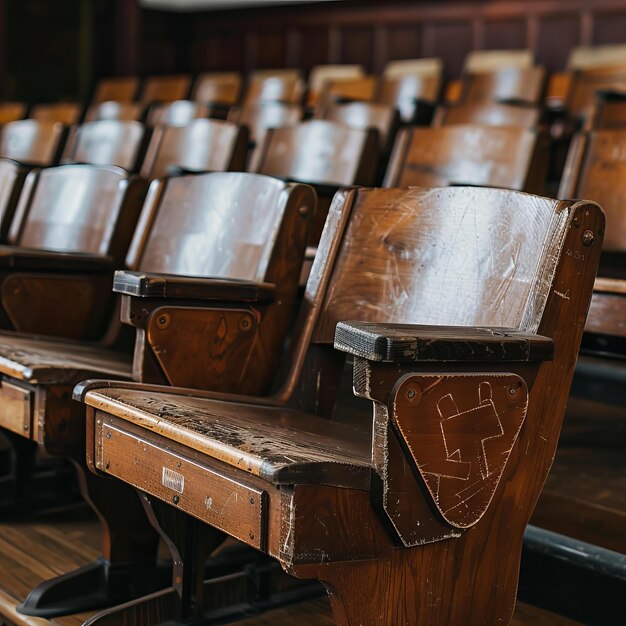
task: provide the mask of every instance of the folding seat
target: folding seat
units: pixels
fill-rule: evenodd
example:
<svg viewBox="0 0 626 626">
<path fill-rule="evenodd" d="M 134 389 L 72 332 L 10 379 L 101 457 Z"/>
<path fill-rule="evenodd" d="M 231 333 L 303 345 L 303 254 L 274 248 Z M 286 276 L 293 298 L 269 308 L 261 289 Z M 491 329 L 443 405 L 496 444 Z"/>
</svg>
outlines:
<svg viewBox="0 0 626 626">
<path fill-rule="evenodd" d="M 335 65 L 329 64 L 327 65 L 319 65 L 312 68 L 308 80 L 307 106 L 312 109 L 315 107 L 326 82 L 336 80 L 345 80 L 361 78 L 365 74 L 363 66 L 357 65 L 349 65 L 351 64 Z"/>
<path fill-rule="evenodd" d="M 533 66 L 534 67 L 514 68 L 509 67 L 487 72 L 469 73 L 463 74 L 461 92 L 459 100 L 464 103 L 490 101 L 524 103 L 528 105 L 539 105 L 543 98 L 547 73 L 543 67 Z"/>
<path fill-rule="evenodd" d="M 540 109 L 535 106 L 494 102 L 470 102 L 448 106 L 441 106 L 437 108 L 432 126 L 443 126 L 455 124 L 469 124 L 495 126 L 509 126 L 525 128 L 536 128 L 539 124 L 541 113 Z"/>
<path fill-rule="evenodd" d="M 66 128 L 62 123 L 31 120 L 16 121 L 5 124 L 0 131 L 0 158 L 8 158 L 28 165 L 49 166 L 57 163 L 65 140 Z"/>
<path fill-rule="evenodd" d="M 626 88 L 624 91 L 608 90 L 596 92 L 593 108 L 593 112 L 588 116 L 585 126 L 585 130 L 613 130 L 622 128 L 626 128 Z"/>
<path fill-rule="evenodd" d="M 158 178 L 175 172 L 244 171 L 245 167 L 248 138 L 247 129 L 225 121 L 209 119 L 195 119 L 185 126 L 180 127 L 170 126 L 158 126 L 152 133 L 140 171 L 143 178 Z"/>
<path fill-rule="evenodd" d="M 132 102 L 104 101 L 90 106 L 85 115 L 84 121 L 89 122 L 107 120 L 132 121 L 140 121 L 143 115 L 144 108 L 141 104 Z"/>
<path fill-rule="evenodd" d="M 24 102 L 0 102 L 0 124 L 4 124 L 23 119 L 26 115 L 29 106 Z"/>
<path fill-rule="evenodd" d="M 131 76 L 125 77 L 113 77 L 100 79 L 96 85 L 92 99 L 92 104 L 99 104 L 105 102 L 112 101 L 124 103 L 129 103 L 135 100 L 139 87 L 140 82 L 139 77 Z"/>
<path fill-rule="evenodd" d="M 253 105 L 257 105 L 268 102 L 279 102 L 295 104 L 300 104 L 301 102 L 305 87 L 299 71 L 278 71 L 256 72 L 250 75 L 243 100 L 243 106 L 246 107 Z"/>
<path fill-rule="evenodd" d="M 163 75 L 161 76 L 154 76 L 144 79 L 138 100 L 145 105 L 155 102 L 169 102 L 186 99 L 191 89 L 192 79 L 191 75 Z"/>
<path fill-rule="evenodd" d="M 592 114 L 595 97 L 597 92 L 607 90 L 626 91 L 626 61 L 623 65 L 619 65 L 578 71 L 572 75 L 571 82 L 564 105 L 566 112 L 571 119 L 580 122 Z"/>
<path fill-rule="evenodd" d="M 100 165 L 114 165 L 125 169 L 130 172 L 136 172 L 142 162 L 145 151 L 146 132 L 144 125 L 137 121 L 101 120 L 82 124 L 71 128 L 62 157 L 62 163 L 88 163 Z"/>
<path fill-rule="evenodd" d="M 390 77 L 384 75 L 380 83 L 375 100 L 379 103 L 395 106 L 398 110 L 402 121 L 406 123 L 426 123 L 430 122 L 435 104 L 438 100 L 442 82 L 442 74 L 436 74 L 416 75 L 410 74 Z"/>
<path fill-rule="evenodd" d="M 14 161 L 7 159 L 0 159 L 0 244 L 7 243 L 8 234 L 29 168 Z"/>
<path fill-rule="evenodd" d="M 331 200 L 338 187 L 349 185 L 371 185 L 375 178 L 378 149 L 378 139 L 375 129 L 355 129 L 325 120 L 312 120 L 296 125 L 268 130 L 256 167 L 256 172 L 288 180 L 302 182 L 315 186 L 318 197 L 318 205 L 311 232 L 311 244 L 315 245 L 320 235 Z"/>
<path fill-rule="evenodd" d="M 29 615 L 55 616 L 114 604 L 153 591 L 171 580 L 170 571 L 157 562 L 158 533 L 151 526 L 133 489 L 85 473 L 85 409 L 72 401 L 68 392 L 84 377 L 102 376 L 179 384 L 230 392 L 267 393 L 271 386 L 293 312 L 298 282 L 315 195 L 312 188 L 248 173 L 214 173 L 158 180 L 151 184 L 126 260 L 127 269 L 115 283 L 115 290 L 121 294 L 121 320 L 136 328 L 135 355 L 94 343 L 45 340 L 40 337 L 0 335 L 0 370 L 2 374 L 0 426 L 35 442 L 49 453 L 72 458 L 80 474 L 82 493 L 103 522 L 103 556 L 93 564 L 37 586 L 18 610 Z M 55 267 L 73 269 L 88 285 L 90 265 L 112 264 L 107 257 L 71 255 L 49 252 L 33 256 L 45 260 L 50 281 L 56 280 Z M 22 314 L 28 313 L 30 305 L 39 305 L 39 332 L 48 331 L 46 314 L 50 309 L 21 294 Z M 114 319 L 109 337 L 108 347 L 120 333 Z M 187 345 L 190 351 L 185 358 L 179 348 Z M 66 170 L 90 166 L 63 166 Z M 15 279 L 8 275 L 2 285 Z M 76 297 L 66 307 L 76 306 Z"/>
<path fill-rule="evenodd" d="M 61 102 L 59 103 L 37 104 L 32 107 L 30 111 L 29 117 L 36 120 L 54 122 L 60 122 L 68 126 L 76 124 L 80 121 L 81 115 L 83 110 L 82 105 L 76 102 Z"/>
<path fill-rule="evenodd" d="M 238 102 L 241 90 L 242 79 L 240 74 L 236 72 L 210 72 L 201 74 L 196 78 L 191 96 L 191 99 L 198 102 L 216 105 L 230 106 L 234 105 Z"/>
<path fill-rule="evenodd" d="M 88 461 L 93 471 L 122 480 L 144 491 L 157 521 L 182 510 L 203 541 L 218 541 L 225 533 L 275 558 L 292 577 L 320 580 L 327 589 L 336 625 L 345 626 L 508 624 L 515 602 L 522 536 L 554 455 L 600 252 L 604 222 L 600 206 L 588 201 L 557 201 L 504 190 L 459 187 L 426 189 L 344 189 L 336 195 L 305 294 L 304 304 L 282 382 L 269 397 L 239 397 L 158 386 L 93 380 L 78 385 L 73 397 L 88 404 Z M 178 587 L 168 593 L 186 603 L 188 619 L 202 611 L 200 572 L 194 565 L 203 558 L 202 544 L 170 536 L 179 549 Z M 345 352 L 354 356 L 354 393 L 372 402 L 362 410 L 332 412 Z M 160 611 L 166 603 L 162 597 L 140 613 L 147 624 L 173 618 Z M 226 576 L 211 586 L 212 595 L 227 593 L 229 581 Z M 117 623 L 125 623 L 125 609 L 119 608 Z"/>
<path fill-rule="evenodd" d="M 155 103 L 149 107 L 146 119 L 146 126 L 151 127 L 160 125 L 171 126 L 185 126 L 194 119 L 210 117 L 211 110 L 208 105 L 198 102 L 190 100 L 178 100 L 173 102 L 163 103 Z"/>
<path fill-rule="evenodd" d="M 318 94 L 314 112 L 317 117 L 323 116 L 328 106 L 334 102 L 348 102 L 355 101 L 368 102 L 373 100 L 376 96 L 378 85 L 378 77 L 371 75 L 351 78 L 327 79 L 324 83 Z"/>
<path fill-rule="evenodd" d="M 534 192 L 544 191 L 548 159 L 548 137 L 544 132 L 532 129 L 509 127 L 466 125 L 451 125 L 434 128 L 424 128 L 416 127 L 402 130 L 398 133 L 383 185 L 387 187 L 414 185 L 430 186 L 435 185 L 465 184 L 491 186 Z"/>
</svg>

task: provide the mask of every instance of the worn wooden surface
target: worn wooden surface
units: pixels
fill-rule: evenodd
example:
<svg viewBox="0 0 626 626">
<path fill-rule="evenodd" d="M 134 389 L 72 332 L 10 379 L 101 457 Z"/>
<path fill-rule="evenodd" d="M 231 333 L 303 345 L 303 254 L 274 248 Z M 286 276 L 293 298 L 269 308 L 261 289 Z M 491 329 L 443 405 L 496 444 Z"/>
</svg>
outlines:
<svg viewBox="0 0 626 626">
<path fill-rule="evenodd" d="M 156 103 L 149 107 L 146 122 L 147 127 L 152 127 L 160 125 L 173 126 L 185 126 L 193 119 L 209 117 L 210 109 L 206 104 L 189 100 L 176 100 L 176 101 L 164 103 Z"/>
<path fill-rule="evenodd" d="M 94 104 L 87 109 L 84 121 L 89 122 L 105 120 L 136 121 L 140 120 L 143 113 L 143 107 L 140 103 L 128 102 L 107 101 Z"/>
<path fill-rule="evenodd" d="M 418 101 L 433 103 L 438 100 L 442 81 L 440 73 L 432 75 L 416 75 L 410 74 L 388 77 L 383 77 L 379 85 L 376 101 L 388 105 L 396 107 L 403 122 L 410 123 L 414 121 Z"/>
<path fill-rule="evenodd" d="M 501 103 L 497 102 L 469 102 L 447 107 L 442 107 L 437 111 L 433 125 L 440 126 L 454 124 L 479 124 L 493 126 L 512 126 L 526 128 L 533 128 L 537 126 L 540 118 L 541 111 L 536 107 Z"/>
<path fill-rule="evenodd" d="M 161 101 L 168 102 L 185 99 L 187 96 L 191 87 L 192 77 L 189 75 L 164 75 L 148 77 L 144 80 L 138 100 L 145 104 Z"/>
<path fill-rule="evenodd" d="M 204 103 L 231 105 L 235 104 L 238 100 L 241 89 L 242 78 L 240 74 L 236 72 L 209 72 L 198 75 L 194 83 L 192 95 L 193 100 Z"/>
<path fill-rule="evenodd" d="M 251 75 L 248 82 L 243 100 L 244 106 L 257 105 L 266 102 L 282 102 L 294 104 L 300 104 L 305 87 L 298 70 L 279 71 L 275 73 L 268 71 L 267 73 L 261 72 Z"/>
<path fill-rule="evenodd" d="M 57 164 L 65 130 L 63 123 L 55 122 L 31 120 L 20 120 L 11 122 L 3 126 L 0 132 L 0 157 L 7 158 L 20 162 L 34 165 L 47 166 Z"/>
<path fill-rule="evenodd" d="M 124 77 L 113 77 L 100 79 L 97 84 L 92 98 L 92 103 L 95 104 L 108 101 L 127 102 L 132 102 L 134 99 L 139 86 L 140 81 L 138 77 L 132 76 L 126 76 Z"/>
<path fill-rule="evenodd" d="M 571 117 L 578 119 L 584 118 L 592 114 L 593 110 L 596 91 L 610 89 L 623 91 L 626 87 L 626 69 L 622 64 L 611 67 L 592 68 L 578 71 L 574 73 L 566 102 L 566 109 Z"/>
<path fill-rule="evenodd" d="M 66 103 L 61 103 L 41 104 L 33 106 L 30 111 L 29 118 L 42 121 L 60 122 L 66 125 L 72 125 L 78 123 L 83 109 L 82 104 L 68 102 Z"/>
<path fill-rule="evenodd" d="M 546 70 L 542 67 L 536 66 L 534 67 L 504 67 L 500 69 L 495 68 L 491 71 L 480 71 L 473 73 L 469 73 L 464 76 L 460 98 L 463 102 L 482 101 L 514 101 L 537 105 L 541 102 L 544 92 L 546 77 Z"/>
</svg>

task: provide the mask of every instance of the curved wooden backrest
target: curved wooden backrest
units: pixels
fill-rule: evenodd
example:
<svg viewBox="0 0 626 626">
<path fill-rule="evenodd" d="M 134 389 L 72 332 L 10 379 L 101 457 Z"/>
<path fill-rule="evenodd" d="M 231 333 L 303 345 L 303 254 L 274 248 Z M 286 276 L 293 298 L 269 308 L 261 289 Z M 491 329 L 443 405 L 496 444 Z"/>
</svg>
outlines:
<svg viewBox="0 0 626 626">
<path fill-rule="evenodd" d="M 129 267 L 148 272 L 159 272 L 191 276 L 206 276 L 266 281 L 272 252 L 292 190 L 298 189 L 299 199 L 312 211 L 315 200 L 313 191 L 301 185 L 291 185 L 270 177 L 253 174 L 232 172 L 173 177 L 152 183 L 127 259 Z"/>
<path fill-rule="evenodd" d="M 626 64 L 619 66 L 578 71 L 574 74 L 566 101 L 566 109 L 571 118 L 580 119 L 587 117 L 592 113 L 597 92 L 607 90 L 626 91 Z"/>
<path fill-rule="evenodd" d="M 612 91 L 597 91 L 593 109 L 593 114 L 587 118 L 585 126 L 586 130 L 612 130 L 626 127 L 626 91 Z"/>
<path fill-rule="evenodd" d="M 380 149 L 385 150 L 388 146 L 388 142 L 392 137 L 397 121 L 397 115 L 395 107 L 386 105 L 367 102 L 353 102 L 344 104 L 338 103 L 331 103 L 327 106 L 323 116 L 324 119 L 353 128 L 361 129 L 374 128 L 378 131 Z"/>
<path fill-rule="evenodd" d="M 533 128 L 538 125 L 540 118 L 540 110 L 536 107 L 507 104 L 496 102 L 472 102 L 448 107 L 439 107 L 433 121 L 433 126 L 440 126 L 456 124 L 473 124 L 493 126 L 508 126 L 528 128 Z"/>
<path fill-rule="evenodd" d="M 103 120 L 83 124 L 72 129 L 62 159 L 63 163 L 87 163 L 99 165 L 114 165 L 130 171 L 134 171 L 140 153 L 145 131 L 144 127 L 140 122 L 134 121 Z"/>
<path fill-rule="evenodd" d="M 56 164 L 65 131 L 65 126 L 57 122 L 30 120 L 19 120 L 5 125 L 0 132 L 0 157 L 7 158 L 21 162 L 36 165 L 46 166 Z"/>
<path fill-rule="evenodd" d="M 621 43 L 598 46 L 583 46 L 572 48 L 569 55 L 567 65 L 567 69 L 571 71 L 603 68 L 615 65 L 622 66 L 626 66 L 626 44 Z"/>
<path fill-rule="evenodd" d="M 245 126 L 249 129 L 250 140 L 260 144 L 263 140 L 268 129 L 294 125 L 300 122 L 303 116 L 303 110 L 301 105 L 279 102 L 265 102 L 267 103 L 256 104 L 240 107 L 231 107 L 227 119 L 230 122 Z"/>
<path fill-rule="evenodd" d="M 304 90 L 304 84 L 299 74 L 285 73 L 287 74 L 269 75 L 258 75 L 250 77 L 247 87 L 244 99 L 244 106 L 248 106 L 268 102 L 282 102 L 296 104 L 301 102 Z"/>
<path fill-rule="evenodd" d="M 326 82 L 343 80 L 356 79 L 362 77 L 365 73 L 364 68 L 360 65 L 354 65 L 344 64 L 342 65 L 320 65 L 313 67 L 309 75 L 307 103 L 310 107 L 315 105 Z"/>
<path fill-rule="evenodd" d="M 470 52 L 465 59 L 463 73 L 488 72 L 506 68 L 528 68 L 533 66 L 534 62 L 533 52 L 528 49 L 512 49 L 508 50 L 475 50 Z"/>
<path fill-rule="evenodd" d="M 168 102 L 186 99 L 190 91 L 192 80 L 191 75 L 165 75 L 163 76 L 155 76 L 146 78 L 143 83 L 140 96 L 139 101 L 145 104 L 153 102 Z"/>
<path fill-rule="evenodd" d="M 23 102 L 0 102 L 0 124 L 4 124 L 22 119 L 26 116 L 28 105 Z"/>
<path fill-rule="evenodd" d="M 129 184 L 128 174 L 120 168 L 85 165 L 63 165 L 57 167 L 32 171 L 27 178 L 10 233 L 11 242 L 20 246 L 69 252 L 84 252 L 103 255 L 112 254 L 117 245 L 118 222 L 129 216 L 122 215 L 125 195 Z"/>
<path fill-rule="evenodd" d="M 384 77 L 380 82 L 375 100 L 380 103 L 395 106 L 398 110 L 403 121 L 409 122 L 414 119 L 418 100 L 433 103 L 438 100 L 442 80 L 441 75 L 414 75 L 409 74 L 392 78 Z"/>
<path fill-rule="evenodd" d="M 609 251 L 626 252 L 626 129 L 620 130 L 601 130 L 577 135 L 571 144 L 559 192 L 559 198 L 576 198 L 581 197 L 590 198 L 600 203 L 606 214 L 607 225 L 603 249 Z"/>
<path fill-rule="evenodd" d="M 28 172 L 27 168 L 14 161 L 7 159 L 0 159 L 0 243 L 7 243 L 7 237 L 15 212 L 25 179 Z"/>
<path fill-rule="evenodd" d="M 210 114 L 210 108 L 204 103 L 188 100 L 179 100 L 169 103 L 157 103 L 152 105 L 149 109 L 146 121 L 147 127 L 152 127 L 160 125 L 175 126 L 184 126 L 194 119 L 208 117 Z"/>
<path fill-rule="evenodd" d="M 109 120 L 128 121 L 137 121 L 141 120 L 143 112 L 143 107 L 140 103 L 128 102 L 106 101 L 91 105 L 86 113 L 84 120 L 86 122 Z"/>
<path fill-rule="evenodd" d="M 182 127 L 170 127 L 162 126 L 155 129 L 151 138 L 141 170 L 141 175 L 146 178 L 158 178 L 166 175 L 176 168 L 192 171 L 244 171 L 248 136 L 245 128 L 220 120 L 196 119 Z"/>
<path fill-rule="evenodd" d="M 75 102 L 68 102 L 64 103 L 54 103 L 34 105 L 31 109 L 29 117 L 41 121 L 60 122 L 69 126 L 78 123 L 82 112 L 82 105 Z"/>
<path fill-rule="evenodd" d="M 344 320 L 357 319 L 375 322 L 505 327 L 536 332 L 542 316 L 555 266 L 553 254 L 568 223 L 568 214 L 558 201 L 505 190 L 457 187 L 453 188 L 369 189 L 355 190 L 349 219 L 333 264 L 324 257 L 315 260 L 306 296 L 312 298 L 325 267 L 332 268 L 314 335 L 314 342 L 332 343 L 337 322 Z M 326 241 L 323 236 L 319 249 L 325 252 Z M 331 208 L 330 221 L 335 217 Z"/>
<path fill-rule="evenodd" d="M 386 64 L 383 73 L 383 77 L 392 79 L 408 75 L 419 76 L 428 76 L 441 78 L 443 71 L 443 62 L 441 58 L 431 58 L 407 59 L 391 61 Z"/>
<path fill-rule="evenodd" d="M 464 76 L 460 98 L 462 102 L 487 101 L 516 101 L 537 104 L 541 102 L 545 90 L 546 74 L 544 67 L 510 67 L 490 72 L 471 73 Z"/>
<path fill-rule="evenodd" d="M 103 78 L 97 83 L 92 100 L 92 104 L 96 104 L 109 101 L 126 102 L 132 102 L 136 97 L 140 82 L 139 78 L 134 76 L 118 77 Z"/>
<path fill-rule="evenodd" d="M 304 182 L 331 185 L 371 184 L 377 156 L 377 139 L 375 131 L 354 129 L 325 120 L 313 120 L 293 126 L 269 130 L 258 165 L 257 171 L 264 174 Z"/>
<path fill-rule="evenodd" d="M 216 104 L 233 105 L 237 103 L 240 95 L 242 82 L 241 75 L 236 72 L 211 72 L 199 75 L 195 81 L 191 99 L 198 102 Z"/>
<path fill-rule="evenodd" d="M 531 191 L 542 189 L 547 161 L 547 144 L 544 136 L 536 131 L 522 128 L 468 125 L 452 125 L 435 128 L 415 128 L 403 130 L 398 134 L 384 182 L 384 187 L 400 187 L 412 185 L 429 186 L 452 184 L 468 184 Z"/>
</svg>

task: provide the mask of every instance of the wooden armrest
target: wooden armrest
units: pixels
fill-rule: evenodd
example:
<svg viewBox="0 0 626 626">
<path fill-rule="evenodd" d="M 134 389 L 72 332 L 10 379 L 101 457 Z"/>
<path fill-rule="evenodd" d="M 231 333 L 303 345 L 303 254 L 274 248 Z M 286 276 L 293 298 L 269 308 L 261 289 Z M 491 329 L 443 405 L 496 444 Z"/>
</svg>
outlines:
<svg viewBox="0 0 626 626">
<path fill-rule="evenodd" d="M 152 298 L 207 300 L 261 302 L 273 301 L 275 294 L 275 286 L 271 284 L 231 279 L 222 279 L 180 276 L 164 274 L 124 271 L 116 271 L 114 278 L 113 291 L 119 293 L 136 297 Z"/>
<path fill-rule="evenodd" d="M 505 328 L 464 327 L 388 324 L 348 321 L 337 324 L 334 344 L 336 349 L 373 361 L 397 362 L 428 361 L 538 361 L 551 360 L 553 352 L 553 344 L 550 338 Z"/>
<path fill-rule="evenodd" d="M 38 270 L 80 272 L 110 272 L 114 269 L 115 263 L 113 257 L 92 254 L 75 252 L 71 253 L 55 251 L 23 248 L 11 246 L 0 246 L 0 269 L 13 270 Z"/>
</svg>

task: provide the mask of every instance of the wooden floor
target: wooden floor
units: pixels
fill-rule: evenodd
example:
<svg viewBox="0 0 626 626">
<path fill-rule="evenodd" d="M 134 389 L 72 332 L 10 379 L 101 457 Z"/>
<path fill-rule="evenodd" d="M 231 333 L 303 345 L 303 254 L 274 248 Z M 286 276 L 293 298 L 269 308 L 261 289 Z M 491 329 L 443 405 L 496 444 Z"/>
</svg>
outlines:
<svg viewBox="0 0 626 626">
<path fill-rule="evenodd" d="M 87 614 L 58 618 L 50 621 L 22 616 L 15 611 L 14 607 L 17 602 L 23 599 L 30 589 L 41 581 L 85 564 L 97 556 L 99 540 L 99 527 L 86 508 L 74 508 L 53 512 L 23 521 L 17 520 L 0 522 L 0 617 L 0 626 L 41 626 L 53 624 L 60 626 L 78 626 L 87 618 Z M 333 624 L 326 598 L 320 599 L 273 611 L 265 615 L 253 617 L 237 622 L 237 626 L 329 626 Z M 525 605 L 519 605 L 512 624 L 516 626 L 534 625 L 539 626 L 571 626 L 575 623 Z"/>
</svg>

